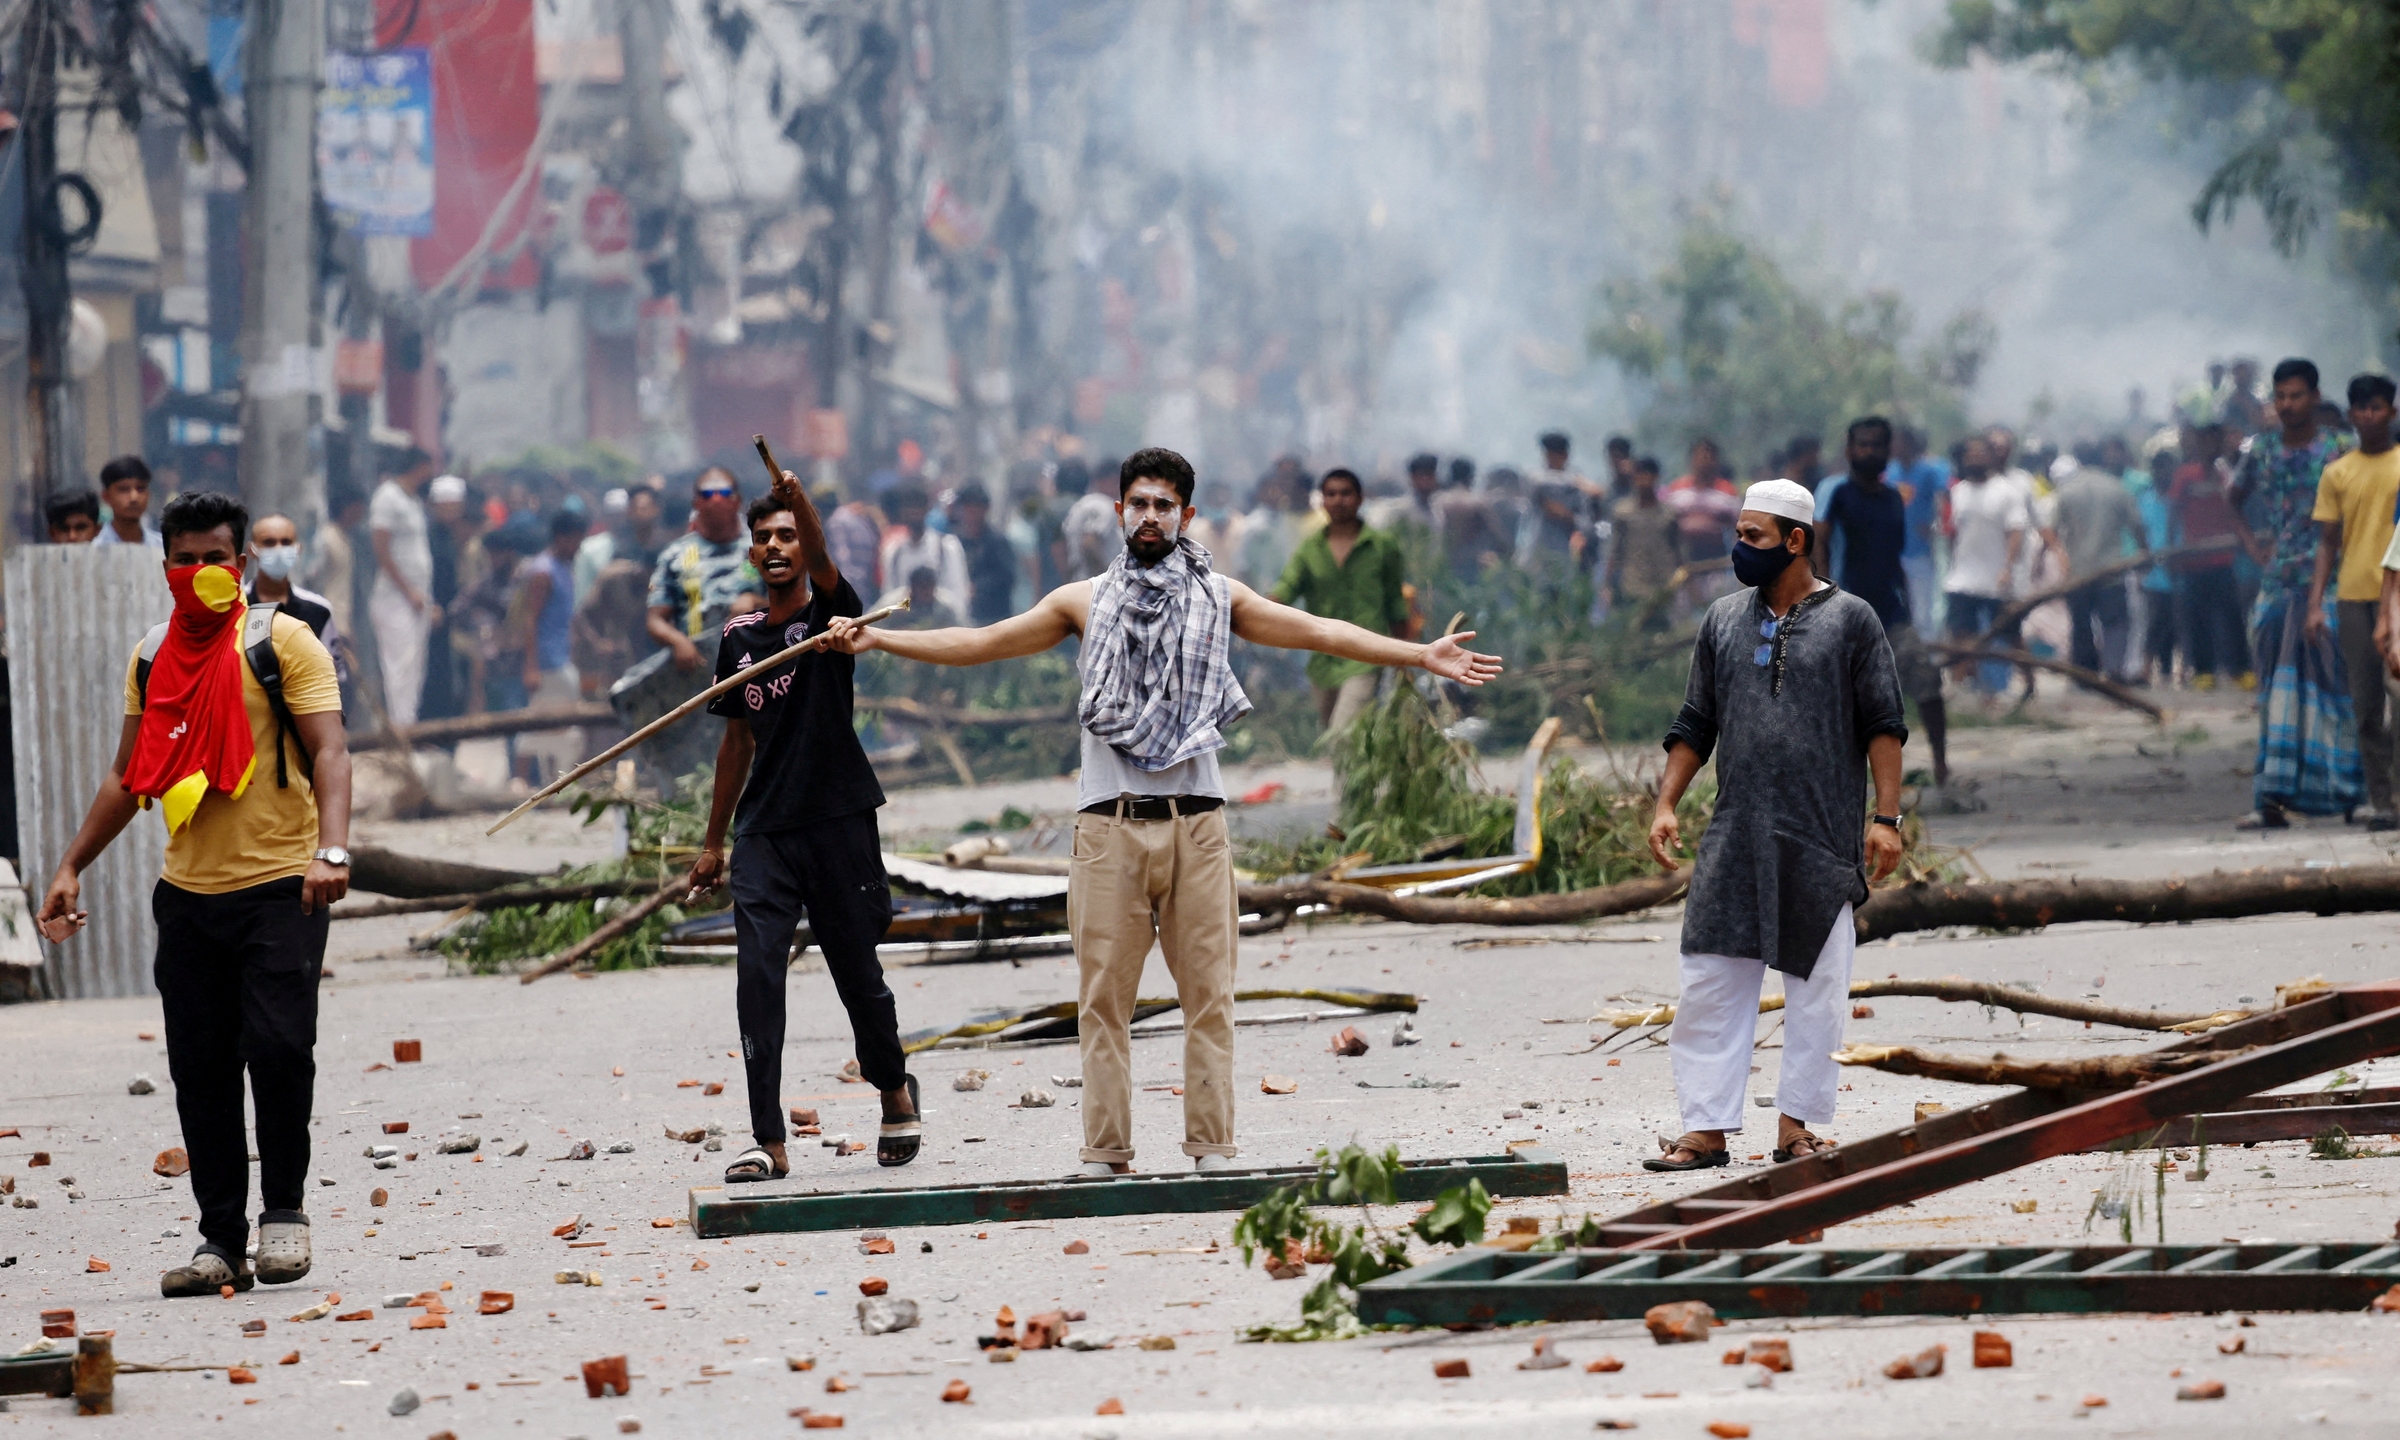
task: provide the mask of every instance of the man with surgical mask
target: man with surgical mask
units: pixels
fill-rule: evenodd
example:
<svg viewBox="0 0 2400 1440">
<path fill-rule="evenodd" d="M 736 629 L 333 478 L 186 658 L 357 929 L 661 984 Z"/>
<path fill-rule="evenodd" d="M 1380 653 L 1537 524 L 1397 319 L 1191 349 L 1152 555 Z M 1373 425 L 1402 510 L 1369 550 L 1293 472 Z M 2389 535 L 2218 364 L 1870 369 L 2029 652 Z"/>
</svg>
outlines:
<svg viewBox="0 0 2400 1440">
<path fill-rule="evenodd" d="M 1840 1074 L 1830 1055 L 1841 1046 L 1855 945 L 1853 908 L 1902 858 L 1900 794 L 1906 728 L 1899 678 L 1883 622 L 1872 604 L 1816 577 L 1810 560 L 1817 541 L 1815 501 L 1805 486 L 1779 479 L 1751 485 L 1742 501 L 1731 559 L 1741 589 L 1712 603 L 1695 642 L 1684 706 L 1666 736 L 1667 762 L 1647 840 L 1663 869 L 1676 871 L 1681 840 L 1676 804 L 1714 752 L 1718 798 L 1694 865 L 1680 941 L 1680 986 L 1672 1064 L 1684 1132 L 1644 1164 L 1651 1170 L 1696 1170 L 1728 1164 L 1727 1134 L 1744 1125 L 1762 982 L 1768 968 L 1782 972 L 1785 1002 L 1776 1162 L 1806 1158 L 1832 1146 L 1809 1128 L 1833 1119 Z M 1863 828 L 1859 818 L 1871 772 L 1875 804 Z"/>
<path fill-rule="evenodd" d="M 250 528 L 247 600 L 253 605 L 272 605 L 307 624 L 333 657 L 339 682 L 346 686 L 351 677 L 349 642 L 340 630 L 328 598 L 298 584 L 294 578 L 299 573 L 301 552 L 296 523 L 280 512 L 274 512 L 253 521 Z"/>
</svg>

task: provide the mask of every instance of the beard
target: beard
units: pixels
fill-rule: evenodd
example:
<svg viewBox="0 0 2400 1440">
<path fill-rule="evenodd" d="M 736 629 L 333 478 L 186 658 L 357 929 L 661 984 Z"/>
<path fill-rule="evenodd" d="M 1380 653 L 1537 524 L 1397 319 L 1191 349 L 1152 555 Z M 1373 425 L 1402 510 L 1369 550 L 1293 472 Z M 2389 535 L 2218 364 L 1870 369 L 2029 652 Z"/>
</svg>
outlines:
<svg viewBox="0 0 2400 1440">
<path fill-rule="evenodd" d="M 1154 531 L 1146 532 L 1138 531 L 1126 536 L 1126 549 L 1138 563 L 1146 566 L 1157 564 L 1175 552 L 1177 541 L 1172 535 L 1163 535 Z"/>
</svg>

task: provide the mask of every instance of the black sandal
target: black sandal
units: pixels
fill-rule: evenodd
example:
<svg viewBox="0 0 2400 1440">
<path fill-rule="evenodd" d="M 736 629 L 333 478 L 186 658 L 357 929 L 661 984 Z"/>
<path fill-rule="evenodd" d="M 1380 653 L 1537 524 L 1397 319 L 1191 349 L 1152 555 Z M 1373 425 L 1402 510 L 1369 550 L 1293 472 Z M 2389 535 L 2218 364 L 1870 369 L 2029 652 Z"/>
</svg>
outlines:
<svg viewBox="0 0 2400 1440">
<path fill-rule="evenodd" d="M 1772 1153 L 1773 1161 L 1778 1164 L 1787 1163 L 1795 1159 L 1804 1159 L 1828 1152 L 1836 1147 L 1833 1143 L 1804 1129 L 1791 1137 L 1787 1145 L 1775 1149 Z M 1797 1153 L 1790 1147 L 1805 1144 L 1808 1148 Z"/>
<path fill-rule="evenodd" d="M 1687 1134 L 1672 1141 L 1663 1136 L 1657 1137 L 1663 1155 L 1643 1161 L 1644 1168 L 1651 1171 L 1678 1172 L 1721 1167 L 1730 1164 L 1729 1149 L 1705 1147 L 1694 1134 Z M 1695 1158 L 1687 1161 L 1678 1161 L 1671 1158 L 1677 1150 L 1690 1151 Z"/>
<path fill-rule="evenodd" d="M 886 1117 L 880 1127 L 877 1146 L 877 1163 L 886 1168 L 904 1166 L 916 1158 L 921 1148 L 922 1126 L 920 1087 L 916 1076 L 904 1076 L 904 1084 L 911 1104 L 911 1113 L 898 1119 Z"/>
<path fill-rule="evenodd" d="M 789 1174 L 788 1169 L 777 1169 L 770 1154 L 761 1147 L 755 1146 L 741 1153 L 727 1168 L 724 1179 L 727 1184 L 754 1183 L 784 1178 Z"/>
</svg>

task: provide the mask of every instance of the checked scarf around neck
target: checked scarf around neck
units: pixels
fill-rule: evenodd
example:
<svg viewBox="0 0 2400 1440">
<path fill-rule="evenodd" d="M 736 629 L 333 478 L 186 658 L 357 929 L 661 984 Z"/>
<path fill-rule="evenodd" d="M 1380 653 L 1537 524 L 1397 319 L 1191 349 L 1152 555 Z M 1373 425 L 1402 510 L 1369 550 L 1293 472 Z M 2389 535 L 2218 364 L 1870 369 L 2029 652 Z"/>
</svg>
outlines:
<svg viewBox="0 0 2400 1440">
<path fill-rule="evenodd" d="M 191 565 L 166 572 L 175 607 L 164 641 L 150 666 L 138 736 L 122 783 L 145 804 L 158 800 L 171 835 L 181 832 L 210 788 L 238 799 L 255 769 L 255 749 L 242 683 L 241 635 L 246 612 L 238 572 L 226 565 Z"/>
<path fill-rule="evenodd" d="M 1253 709 L 1229 665 L 1231 592 L 1214 573 L 1209 552 L 1186 537 L 1156 565 L 1143 566 L 1125 551 L 1097 579 L 1083 647 L 1083 691 L 1078 721 L 1097 738 L 1119 749 L 1135 767 L 1152 774 L 1223 747 L 1222 729 Z"/>
</svg>

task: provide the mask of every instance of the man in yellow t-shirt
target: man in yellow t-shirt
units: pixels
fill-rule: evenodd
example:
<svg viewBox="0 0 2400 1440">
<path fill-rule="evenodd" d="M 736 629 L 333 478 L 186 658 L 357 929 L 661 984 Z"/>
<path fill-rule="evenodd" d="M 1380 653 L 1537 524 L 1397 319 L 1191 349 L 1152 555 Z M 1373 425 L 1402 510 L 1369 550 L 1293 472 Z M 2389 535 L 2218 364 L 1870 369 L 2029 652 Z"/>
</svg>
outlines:
<svg viewBox="0 0 2400 1440">
<path fill-rule="evenodd" d="M 172 820 L 164 873 L 152 896 L 159 936 L 154 968 L 202 1243 L 190 1262 L 162 1275 L 161 1292 L 170 1299 L 299 1280 L 310 1268 L 308 1221 L 300 1206 L 309 1162 L 318 987 L 332 904 L 347 892 L 351 775 L 333 661 L 307 624 L 277 612 L 268 633 L 289 718 L 282 726 L 247 654 L 234 656 L 253 755 L 243 771 L 237 744 L 220 746 L 195 763 L 206 785 L 194 806 L 184 785 L 173 786 L 160 807 Z M 125 784 L 140 755 L 169 754 L 182 770 L 186 730 L 223 718 L 216 739 L 238 741 L 229 689 L 153 685 L 166 671 L 138 652 L 128 667 L 125 717 L 115 761 L 48 887 L 37 922 L 47 940 L 62 943 L 83 926 L 79 877 L 148 802 Z M 178 677 L 210 670 L 219 647 L 245 641 L 238 601 L 248 515 L 237 498 L 211 491 L 179 495 L 160 517 L 166 568 L 178 605 L 173 625 L 212 636 L 204 645 L 177 653 Z M 255 1272 L 246 1257 L 249 1154 L 242 1094 L 246 1068 L 253 1105 L 262 1202 Z M 150 710 L 187 704 L 186 717 L 168 728 Z M 163 627 L 143 652 L 178 643 Z M 207 709 L 210 698 L 224 701 L 223 717 Z"/>
<path fill-rule="evenodd" d="M 2396 504 L 2400 504 L 2400 449 L 2393 444 L 2395 383 L 2385 375 L 2361 374 L 2348 384 L 2349 412 L 2359 447 L 2327 465 L 2322 473 L 2312 514 L 2321 534 L 2305 614 L 2311 639 L 2323 637 L 2323 594 L 2339 556 L 2336 586 L 2337 637 L 2350 690 L 2369 806 L 2350 817 L 2376 832 L 2400 828 L 2394 805 L 2395 758 L 2381 650 L 2374 637 L 2383 588 L 2383 555 L 2393 542 Z"/>
</svg>

